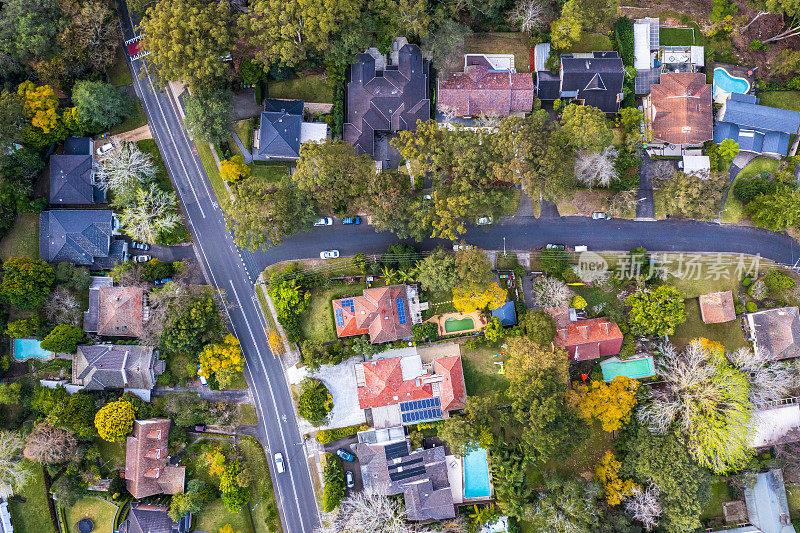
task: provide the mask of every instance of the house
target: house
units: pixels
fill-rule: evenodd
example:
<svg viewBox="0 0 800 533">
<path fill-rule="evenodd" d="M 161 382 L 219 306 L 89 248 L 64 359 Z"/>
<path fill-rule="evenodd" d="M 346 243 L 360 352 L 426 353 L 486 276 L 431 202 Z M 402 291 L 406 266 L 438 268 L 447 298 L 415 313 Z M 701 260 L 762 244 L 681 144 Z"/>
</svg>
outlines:
<svg viewBox="0 0 800 533">
<path fill-rule="evenodd" d="M 790 513 L 782 471 L 778 467 L 765 472 L 757 473 L 753 487 L 748 484 L 744 487 L 744 498 L 748 525 L 730 529 L 721 530 L 713 533 L 797 533 L 790 519 Z"/>
<path fill-rule="evenodd" d="M 411 326 L 422 322 L 418 291 L 416 286 L 401 284 L 375 288 L 365 289 L 362 296 L 343 298 L 332 301 L 337 335 L 339 337 L 369 334 L 372 343 L 381 343 L 412 338 Z"/>
<path fill-rule="evenodd" d="M 72 384 L 91 390 L 120 389 L 132 393 L 146 401 L 150 401 L 150 393 L 156 383 L 156 377 L 165 371 L 165 362 L 159 360 L 157 351 L 151 346 L 98 344 L 89 346 L 79 346 L 73 358 L 72 373 Z"/>
<path fill-rule="evenodd" d="M 190 530 L 191 521 L 189 515 L 183 516 L 179 522 L 174 522 L 168 515 L 168 507 L 161 505 L 150 504 L 142 502 L 132 502 L 130 508 L 127 518 L 121 522 L 118 528 L 118 533 L 184 533 Z"/>
<path fill-rule="evenodd" d="M 438 108 L 449 110 L 457 116 L 470 117 L 481 115 L 503 117 L 511 115 L 523 115 L 532 111 L 536 88 L 531 73 L 516 73 L 513 56 L 476 54 L 467 54 L 465 58 L 464 72 L 453 73 L 447 78 L 437 80 Z"/>
<path fill-rule="evenodd" d="M 7 501 L 2 501 L 0 504 L 0 533 L 13 533 L 13 527 Z"/>
<path fill-rule="evenodd" d="M 617 324 L 606 318 L 596 318 L 592 319 L 574 321 L 563 327 L 557 329 L 556 342 L 567 350 L 571 361 L 584 361 L 618 354 L 622 346 L 623 336 Z"/>
<path fill-rule="evenodd" d="M 66 206 L 71 205 L 88 205 L 106 202 L 105 192 L 94 180 L 92 140 L 86 137 L 71 137 L 65 141 L 65 154 L 58 154 L 50 156 L 49 197 L 50 205 Z"/>
<path fill-rule="evenodd" d="M 359 407 L 367 411 L 367 419 L 372 418 L 374 427 L 386 427 L 413 424 L 426 420 L 434 420 L 448 417 L 448 412 L 465 409 L 466 405 L 466 389 L 460 355 L 454 355 L 437 358 L 431 363 L 423 364 L 419 355 L 414 349 L 411 355 L 379 359 L 356 364 L 355 371 Z"/>
<path fill-rule="evenodd" d="M 254 132 L 253 159 L 257 161 L 294 161 L 298 159 L 301 144 L 305 142 L 315 142 L 325 140 L 328 135 L 328 128 L 326 123 L 303 122 L 304 101 L 298 100 L 265 99 L 265 110 L 261 113 L 259 128 Z"/>
<path fill-rule="evenodd" d="M 758 355 L 762 351 L 770 360 L 777 360 L 791 358 L 800 356 L 800 317 L 797 307 L 783 307 L 764 310 L 747 314 L 747 320 L 755 351 Z"/>
<path fill-rule="evenodd" d="M 679 145 L 687 147 L 698 146 L 713 138 L 713 112 L 712 85 L 706 83 L 706 76 L 701 73 L 663 73 L 659 84 L 652 85 L 650 94 L 643 98 L 644 113 L 653 135 L 653 141 L 647 144 L 649 149 L 653 145 Z"/>
<path fill-rule="evenodd" d="M 671 73 L 693 73 L 704 66 L 704 47 L 689 44 L 668 46 L 660 44 L 660 19 L 648 17 L 636 20 L 633 25 L 634 35 L 634 68 L 636 69 L 635 92 L 638 96 L 649 94 L 652 86 L 659 83 L 662 74 Z"/>
<path fill-rule="evenodd" d="M 712 293 L 699 296 L 699 304 L 701 317 L 704 323 L 708 324 L 728 322 L 736 319 L 736 314 L 734 305 L 733 296 L 731 291 L 718 292 Z"/>
<path fill-rule="evenodd" d="M 401 427 L 393 427 L 385 430 L 375 430 L 359 433 L 356 449 L 365 489 L 369 488 L 380 491 L 392 496 L 403 495 L 407 520 L 412 521 L 441 520 L 455 517 L 455 506 L 449 476 L 448 460 L 455 461 L 454 456 L 446 456 L 446 447 L 441 445 L 413 450 Z M 461 486 L 454 488 L 460 491 Z"/>
<path fill-rule="evenodd" d="M 550 43 L 538 43 L 534 49 L 534 68 L 536 72 L 536 94 L 539 99 L 545 101 L 553 101 L 559 98 L 561 81 L 560 76 L 551 72 L 547 67 L 547 63 L 552 51 Z"/>
<path fill-rule="evenodd" d="M 140 337 L 143 331 L 144 291 L 138 287 L 123 287 L 101 286 L 99 287 L 90 287 L 89 309 L 84 313 L 84 331 L 110 337 Z"/>
<path fill-rule="evenodd" d="M 419 120 L 426 121 L 430 119 L 429 79 L 429 62 L 423 58 L 420 48 L 401 37 L 394 41 L 392 51 L 388 58 L 373 47 L 356 57 L 356 61 L 351 67 L 347 84 L 346 105 L 346 122 L 343 127 L 343 138 L 355 147 L 356 153 L 370 155 L 378 168 L 396 168 L 400 160 L 400 154 L 389 145 L 390 136 L 397 132 L 407 130 L 414 131 Z"/>
<path fill-rule="evenodd" d="M 752 152 L 774 157 L 787 155 L 791 135 L 797 134 L 800 127 L 800 112 L 781 109 L 760 105 L 758 98 L 750 94 L 730 93 L 718 115 L 714 136 L 714 141 L 718 143 L 731 138 L 737 142 L 741 151 Z"/>
<path fill-rule="evenodd" d="M 171 421 L 165 418 L 138 420 L 134 421 L 133 434 L 127 438 L 126 447 L 126 461 L 124 474 L 128 491 L 136 500 L 159 494 L 175 494 L 184 491 L 185 467 L 168 466 L 168 440 Z"/>
<path fill-rule="evenodd" d="M 601 52 L 565 54 L 560 57 L 559 89 L 557 94 L 552 87 L 552 78 L 554 74 L 537 83 L 537 87 L 540 91 L 537 96 L 544 101 L 551 101 L 559 98 L 563 100 L 574 100 L 581 104 L 596 107 L 608 114 L 615 114 L 619 111 L 620 103 L 623 98 L 622 88 L 625 74 L 622 61 L 617 52 Z M 537 71 L 537 77 L 542 74 Z"/>
<path fill-rule="evenodd" d="M 119 221 L 111 210 L 48 210 L 40 213 L 39 242 L 39 257 L 50 263 L 68 262 L 78 266 L 85 266 L 95 270 L 110 269 L 117 263 L 123 260 L 128 250 L 128 242 L 118 236 Z"/>
</svg>

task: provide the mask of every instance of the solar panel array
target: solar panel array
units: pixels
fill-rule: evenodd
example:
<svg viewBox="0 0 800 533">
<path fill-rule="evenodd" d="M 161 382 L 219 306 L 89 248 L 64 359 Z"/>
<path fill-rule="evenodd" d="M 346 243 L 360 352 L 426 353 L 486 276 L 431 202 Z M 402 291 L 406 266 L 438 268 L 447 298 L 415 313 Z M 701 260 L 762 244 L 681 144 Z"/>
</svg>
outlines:
<svg viewBox="0 0 800 533">
<path fill-rule="evenodd" d="M 345 308 L 349 307 L 351 313 L 355 313 L 354 299 L 350 299 L 342 300 L 341 303 L 341 308 Z"/>
<path fill-rule="evenodd" d="M 388 445 L 384 449 L 384 450 L 387 461 L 390 461 L 399 458 L 404 457 L 409 455 L 408 445 L 406 441 L 400 442 Z"/>
<path fill-rule="evenodd" d="M 404 303 L 401 297 L 396 299 L 396 304 L 398 312 L 398 319 L 400 325 L 406 325 L 406 316 L 405 314 Z"/>
<path fill-rule="evenodd" d="M 335 317 L 336 325 L 339 327 L 343 327 L 344 325 L 342 310 L 337 308 L 336 310 L 335 308 Z"/>
<path fill-rule="evenodd" d="M 440 399 L 437 397 L 428 399 L 409 401 L 400 403 L 402 422 L 405 424 L 411 424 L 429 420 L 438 419 L 442 417 L 442 413 Z"/>
<path fill-rule="evenodd" d="M 390 472 L 389 477 L 392 482 L 400 481 L 406 479 L 419 475 L 427 473 L 424 466 L 420 466 L 405 470 L 394 472 Z"/>
</svg>

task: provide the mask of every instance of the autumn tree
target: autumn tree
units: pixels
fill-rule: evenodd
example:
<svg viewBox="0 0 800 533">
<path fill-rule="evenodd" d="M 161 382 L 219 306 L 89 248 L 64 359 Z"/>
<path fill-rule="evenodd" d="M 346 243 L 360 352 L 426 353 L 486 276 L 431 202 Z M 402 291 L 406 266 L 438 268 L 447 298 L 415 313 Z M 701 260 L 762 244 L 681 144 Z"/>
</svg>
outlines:
<svg viewBox="0 0 800 533">
<path fill-rule="evenodd" d="M 600 152 L 613 143 L 613 136 L 605 114 L 602 110 L 588 105 L 568 105 L 561 114 L 561 131 L 568 136 L 572 145 L 578 150 L 586 150 L 592 152 Z"/>
<path fill-rule="evenodd" d="M 63 24 L 58 35 L 58 42 L 63 51 L 63 55 L 70 58 L 70 63 L 80 67 L 87 66 L 96 72 L 104 71 L 115 61 L 117 49 L 123 40 L 119 23 L 113 7 L 101 0 L 60 0 L 61 11 L 68 23 Z"/>
<path fill-rule="evenodd" d="M 600 422 L 604 430 L 609 432 L 617 430 L 630 420 L 631 412 L 636 403 L 636 391 L 640 383 L 625 376 L 617 376 L 609 383 L 604 381 L 594 380 L 588 385 L 577 382 L 573 384 L 573 389 L 569 391 L 570 400 L 576 407 L 578 414 L 587 421 L 596 420 Z"/>
<path fill-rule="evenodd" d="M 202 0 L 159 0 L 159 2 L 148 9 L 141 23 L 141 33 L 146 36 L 143 40 L 143 46 L 150 52 L 149 61 L 156 66 L 160 78 L 165 81 L 174 80 L 187 82 L 194 88 L 199 89 L 211 79 L 223 77 L 227 70 L 227 65 L 224 59 L 231 52 L 234 42 L 234 26 L 230 5 L 226 2 L 206 2 Z"/>
<path fill-rule="evenodd" d="M 35 259 L 24 257 L 8 259 L 3 265 L 3 277 L 0 292 L 7 303 L 21 310 L 32 310 L 42 306 L 49 296 L 51 287 L 55 278 L 53 268 L 46 262 L 40 259 Z"/>
<path fill-rule="evenodd" d="M 654 289 L 640 290 L 628 297 L 625 302 L 630 308 L 628 315 L 628 321 L 632 331 L 639 335 L 672 335 L 676 326 L 686 321 L 686 313 L 682 294 L 677 288 L 667 285 L 661 285 Z"/>
<path fill-rule="evenodd" d="M 105 190 L 110 190 L 114 196 L 113 201 L 115 205 L 123 207 L 135 201 L 136 191 L 156 178 L 158 171 L 151 155 L 141 150 L 135 143 L 114 141 L 114 149 L 100 159 L 95 175 L 98 185 Z"/>
<path fill-rule="evenodd" d="M 236 377 L 240 376 L 243 370 L 244 360 L 238 339 L 229 333 L 224 339 L 222 343 L 206 345 L 199 354 L 200 370 L 204 376 L 209 377 L 214 376 L 219 384 L 221 388 L 229 388 Z"/>
<path fill-rule="evenodd" d="M 245 164 L 244 159 L 241 155 L 235 154 L 230 159 L 222 160 L 220 163 L 220 174 L 223 179 L 228 182 L 234 182 L 240 179 L 248 177 L 251 172 L 251 167 Z"/>
<path fill-rule="evenodd" d="M 443 292 L 451 290 L 458 282 L 460 279 L 456 271 L 456 261 L 452 254 L 441 248 L 437 248 L 429 255 L 422 260 L 418 265 L 419 273 L 418 271 L 417 279 L 424 290 L 436 292 Z"/>
<path fill-rule="evenodd" d="M 42 349 L 56 353 L 61 353 L 72 354 L 76 353 L 78 344 L 81 342 L 84 336 L 84 332 L 82 328 L 65 324 L 59 324 L 41 341 L 40 345 Z"/>
<path fill-rule="evenodd" d="M 77 112 L 77 108 L 70 108 L 62 111 L 59 106 L 59 102 L 52 87 L 48 85 L 36 86 L 29 79 L 18 85 L 17 92 L 22 99 L 25 111 L 30 121 L 30 125 L 23 130 L 22 137 L 26 144 L 38 148 L 42 147 L 50 143 L 65 139 L 70 131 L 68 123 L 77 128 L 78 124 L 75 116 Z"/>
<path fill-rule="evenodd" d="M 606 500 L 609 505 L 618 505 L 625 499 L 635 495 L 636 491 L 639 487 L 630 479 L 623 480 L 619 476 L 619 472 L 621 464 L 616 458 L 613 452 L 607 451 L 601 462 L 595 468 L 595 472 L 598 480 L 603 486 L 606 496 Z"/>
<path fill-rule="evenodd" d="M 567 383 L 569 363 L 566 351 L 560 345 L 544 346 L 526 337 L 513 337 L 508 339 L 506 351 L 507 357 L 505 364 L 506 376 L 509 380 L 522 380 L 529 372 L 552 369 L 562 382 Z"/>
<path fill-rule="evenodd" d="M 63 429 L 54 427 L 45 421 L 38 424 L 26 439 L 26 443 L 23 452 L 27 459 L 49 465 L 62 463 L 77 458 L 78 450 L 77 440 L 73 434 Z"/>
<path fill-rule="evenodd" d="M 91 131 L 99 132 L 120 124 L 131 111 L 131 103 L 129 97 L 121 90 L 103 81 L 78 80 L 73 87 L 72 99 L 77 108 L 77 119 Z"/>
<path fill-rule="evenodd" d="M 230 127 L 233 116 L 233 94 L 228 88 L 213 85 L 206 85 L 195 89 L 191 95 L 186 98 L 185 107 L 185 117 L 184 122 L 187 129 L 193 138 L 216 144 L 227 140 L 230 135 Z"/>
<path fill-rule="evenodd" d="M 124 439 L 132 430 L 135 417 L 135 413 L 133 405 L 128 401 L 120 399 L 109 403 L 105 405 L 99 410 L 95 416 L 95 425 L 100 437 L 109 442 L 114 442 Z"/>
<path fill-rule="evenodd" d="M 456 310 L 465 313 L 470 313 L 480 309 L 486 309 L 493 310 L 499 308 L 506 302 L 508 292 L 497 283 L 493 282 L 483 287 L 475 285 L 460 283 L 452 289 L 453 297 L 453 305 Z"/>
</svg>

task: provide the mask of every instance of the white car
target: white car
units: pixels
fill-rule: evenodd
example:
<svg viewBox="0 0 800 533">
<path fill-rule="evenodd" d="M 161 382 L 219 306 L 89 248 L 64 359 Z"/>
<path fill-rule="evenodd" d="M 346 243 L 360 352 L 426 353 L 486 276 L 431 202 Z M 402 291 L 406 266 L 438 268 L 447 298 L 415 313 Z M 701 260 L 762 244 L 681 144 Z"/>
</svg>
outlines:
<svg viewBox="0 0 800 533">
<path fill-rule="evenodd" d="M 340 254 L 338 250 L 326 250 L 328 251 L 324 251 L 320 252 L 320 258 L 323 259 L 327 259 L 338 258 Z"/>
<path fill-rule="evenodd" d="M 274 455 L 274 459 L 277 472 L 282 474 L 285 470 L 285 464 L 281 453 L 279 452 Z"/>
<path fill-rule="evenodd" d="M 597 220 L 606 220 L 611 219 L 611 216 L 604 212 L 593 212 L 592 215 L 592 219 Z"/>
<path fill-rule="evenodd" d="M 314 222 L 314 227 L 327 226 L 329 226 L 333 224 L 333 219 L 330 217 L 323 217 Z"/>
<path fill-rule="evenodd" d="M 493 220 L 494 219 L 490 216 L 486 217 L 481 217 L 477 218 L 476 223 L 478 225 L 488 225 L 492 224 Z"/>
<path fill-rule="evenodd" d="M 473 248 L 473 245 L 465 244 L 454 244 L 453 247 L 453 251 L 467 250 Z"/>
<path fill-rule="evenodd" d="M 97 156 L 101 157 L 108 153 L 112 151 L 115 147 L 113 143 L 109 142 L 110 143 L 106 143 L 99 147 L 96 151 Z"/>
<path fill-rule="evenodd" d="M 137 263 L 141 263 L 146 262 L 151 260 L 151 256 L 147 254 L 143 254 L 145 255 L 139 255 L 135 256 L 133 260 Z"/>
</svg>

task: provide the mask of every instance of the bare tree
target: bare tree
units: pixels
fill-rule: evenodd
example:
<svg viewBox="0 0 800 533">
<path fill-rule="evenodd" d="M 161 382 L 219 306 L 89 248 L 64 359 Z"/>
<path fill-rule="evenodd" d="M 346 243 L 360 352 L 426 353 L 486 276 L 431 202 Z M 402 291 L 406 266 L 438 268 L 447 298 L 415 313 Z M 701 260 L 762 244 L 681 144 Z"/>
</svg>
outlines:
<svg viewBox="0 0 800 533">
<path fill-rule="evenodd" d="M 536 302 L 539 307 L 546 309 L 562 307 L 568 304 L 572 296 L 572 292 L 564 282 L 555 278 L 544 278 L 533 285 L 534 292 L 536 296 Z"/>
<path fill-rule="evenodd" d="M 791 17 L 786 25 L 784 29 L 774 36 L 770 38 L 763 41 L 763 45 L 764 44 L 781 40 L 800 35 L 800 17 Z"/>
<path fill-rule="evenodd" d="M 634 495 L 625 500 L 625 511 L 636 520 L 641 522 L 647 531 L 650 531 L 658 525 L 660 516 L 662 512 L 662 508 L 659 501 L 660 489 L 655 485 L 651 485 L 646 489 L 642 489 L 638 487 L 634 489 Z"/>
<path fill-rule="evenodd" d="M 385 494 L 385 491 L 367 489 L 361 492 L 353 493 L 343 500 L 333 519 L 317 529 L 316 533 L 431 533 L 434 531 L 425 526 L 417 525 L 406 522 L 406 510 L 400 501 Z"/>
<path fill-rule="evenodd" d="M 727 357 L 735 367 L 748 374 L 750 381 L 750 401 L 757 406 L 788 397 L 791 391 L 798 386 L 798 372 L 797 365 L 789 362 L 771 362 L 770 355 L 763 350 L 756 352 L 748 348 L 738 348 Z"/>
<path fill-rule="evenodd" d="M 530 33 L 534 30 L 543 28 L 545 25 L 545 9 L 542 3 L 538 0 L 517 0 L 514 8 L 509 14 L 508 18 L 509 22 L 518 26 L 522 32 Z"/>
<path fill-rule="evenodd" d="M 647 170 L 653 187 L 657 188 L 662 186 L 666 181 L 674 177 L 676 170 L 675 164 L 671 161 L 665 160 L 654 160 L 649 163 Z"/>
<path fill-rule="evenodd" d="M 134 203 L 125 208 L 120 217 L 121 222 L 125 232 L 133 238 L 154 243 L 161 232 L 173 230 L 181 224 L 181 218 L 177 210 L 177 198 L 175 193 L 161 190 L 155 183 L 151 183 L 148 188 L 141 188 L 137 190 Z"/>
<path fill-rule="evenodd" d="M 458 116 L 457 109 L 454 107 L 446 105 L 438 105 L 436 110 L 442 114 L 442 122 L 446 123 L 450 123 L 454 121 Z"/>
<path fill-rule="evenodd" d="M 500 123 L 502 119 L 495 111 L 490 111 L 486 113 L 481 113 L 476 119 L 476 125 L 488 128 L 497 128 Z"/>
<path fill-rule="evenodd" d="M 135 192 L 138 188 L 154 179 L 158 170 L 150 155 L 142 151 L 133 143 L 114 140 L 115 149 L 110 152 L 100 160 L 95 176 L 99 186 L 106 190 L 110 190 L 117 196 L 116 201 L 123 204 L 131 200 Z"/>
<path fill-rule="evenodd" d="M 24 486 L 31 476 L 30 472 L 20 460 L 19 455 L 24 446 L 24 441 L 18 433 L 4 430 L 0 432 L 0 497 L 6 499 L 13 494 L 15 489 L 19 489 Z"/>
<path fill-rule="evenodd" d="M 58 464 L 76 458 L 78 454 L 77 440 L 73 434 L 65 430 L 51 426 L 48 422 L 39 423 L 27 438 L 23 453 L 26 458 L 45 464 Z"/>
<path fill-rule="evenodd" d="M 617 149 L 612 146 L 608 146 L 602 152 L 596 153 L 583 150 L 578 152 L 575 162 L 575 175 L 577 179 L 585 184 L 590 188 L 595 186 L 606 187 L 612 181 L 620 176 L 615 167 L 616 160 L 619 153 Z"/>
<path fill-rule="evenodd" d="M 80 326 L 80 318 L 81 308 L 76 296 L 67 287 L 59 286 L 54 290 L 49 299 L 45 304 L 44 308 L 47 319 L 51 322 L 60 324 L 62 323 L 76 326 Z"/>
</svg>

